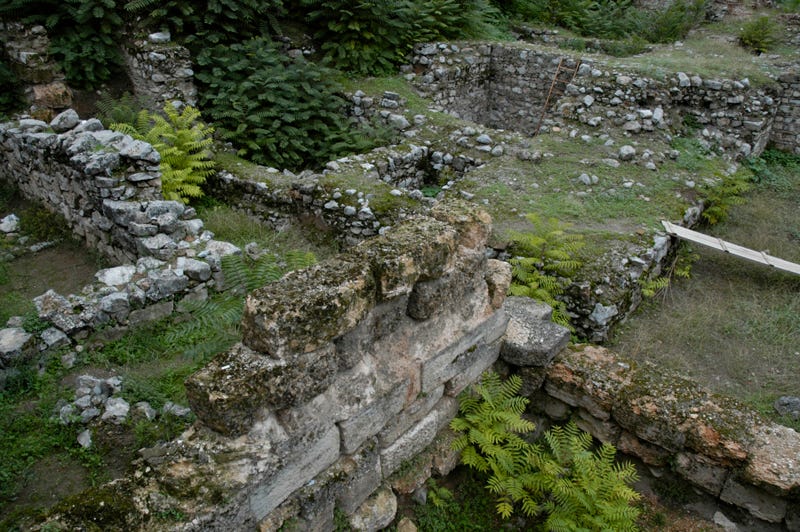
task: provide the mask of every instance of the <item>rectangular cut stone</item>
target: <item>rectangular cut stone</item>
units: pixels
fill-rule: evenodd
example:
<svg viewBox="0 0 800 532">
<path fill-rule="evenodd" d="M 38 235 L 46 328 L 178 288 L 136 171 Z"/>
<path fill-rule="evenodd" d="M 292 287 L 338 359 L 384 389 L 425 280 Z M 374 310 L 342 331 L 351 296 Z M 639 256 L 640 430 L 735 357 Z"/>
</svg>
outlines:
<svg viewBox="0 0 800 532">
<path fill-rule="evenodd" d="M 379 440 L 381 445 L 385 446 L 393 442 L 404 433 L 417 423 L 433 409 L 442 397 L 444 392 L 444 386 L 440 386 L 428 394 L 421 393 L 417 399 L 391 420 L 386 425 L 379 434 Z"/>
<path fill-rule="evenodd" d="M 352 454 L 341 458 L 342 470 L 346 475 L 341 482 L 342 486 L 336 497 L 337 504 L 345 514 L 352 514 L 379 486 L 382 480 L 381 462 L 377 444 L 374 439 L 366 441 L 359 450 Z"/>
<path fill-rule="evenodd" d="M 453 376 L 446 382 L 446 394 L 453 397 L 457 396 L 462 391 L 471 384 L 477 381 L 482 374 L 491 367 L 498 358 L 502 342 L 501 340 L 497 340 L 490 344 L 486 344 L 482 343 L 478 344 L 474 350 L 468 350 L 456 359 L 450 366 L 450 374 Z"/>
<path fill-rule="evenodd" d="M 434 439 L 439 431 L 447 425 L 457 412 L 458 406 L 456 400 L 445 396 L 429 414 L 407 432 L 390 445 L 381 451 L 381 465 L 384 478 L 388 477 L 400 467 L 405 461 L 410 459 L 428 446 Z"/>
<path fill-rule="evenodd" d="M 694 484 L 715 496 L 719 496 L 727 478 L 729 473 L 728 469 L 712 462 L 703 456 L 691 453 L 677 453 L 674 464 L 674 468 L 676 472 Z"/>
<path fill-rule="evenodd" d="M 266 479 L 252 490 L 249 496 L 249 505 L 251 513 L 257 521 L 262 520 L 291 494 L 317 475 L 333 464 L 339 456 L 339 433 L 336 427 L 332 427 L 317 439 L 311 442 L 304 448 L 295 448 L 291 456 L 295 461 L 288 461 L 278 470 L 276 474 Z"/>
<path fill-rule="evenodd" d="M 441 351 L 432 358 L 424 362 L 422 366 L 422 393 L 429 393 L 454 376 L 451 365 L 455 359 L 482 342 L 491 342 L 502 335 L 508 321 L 507 315 L 499 311 L 494 313 L 472 331 Z"/>
<path fill-rule="evenodd" d="M 735 478 L 730 477 L 725 483 L 719 498 L 724 501 L 746 509 L 754 516 L 769 522 L 778 523 L 782 521 L 786 513 L 787 507 L 787 500 L 781 499 L 753 486 L 750 486 L 739 483 Z"/>
<path fill-rule="evenodd" d="M 587 432 L 600 441 L 604 443 L 609 443 L 615 446 L 621 432 L 620 427 L 615 423 L 598 419 L 593 416 L 584 409 L 578 409 L 579 419 L 575 422 L 579 428 Z"/>
<path fill-rule="evenodd" d="M 354 452 L 366 439 L 378 433 L 390 419 L 402 410 L 406 399 L 408 384 L 397 387 L 388 394 L 376 400 L 356 415 L 339 423 L 342 451 L 347 454 Z"/>
</svg>

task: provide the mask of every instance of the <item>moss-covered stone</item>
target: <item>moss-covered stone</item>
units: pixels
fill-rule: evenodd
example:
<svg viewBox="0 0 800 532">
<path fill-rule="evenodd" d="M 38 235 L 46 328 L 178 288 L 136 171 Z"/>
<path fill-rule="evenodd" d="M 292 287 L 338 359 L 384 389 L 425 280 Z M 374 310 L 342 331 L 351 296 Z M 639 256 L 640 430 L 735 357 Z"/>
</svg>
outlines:
<svg viewBox="0 0 800 532">
<path fill-rule="evenodd" d="M 300 354 L 314 351 L 353 328 L 375 304 L 375 285 L 369 265 L 362 262 L 334 258 L 300 271 L 292 272 L 279 281 L 254 291 L 246 300 L 242 324 L 243 342 L 246 346 L 258 352 L 287 361 Z"/>
<path fill-rule="evenodd" d="M 431 216 L 455 228 L 458 233 L 458 244 L 473 249 L 483 250 L 486 246 L 491 230 L 492 218 L 487 212 L 475 206 L 462 200 L 448 199 L 437 204 L 431 211 Z"/>
<path fill-rule="evenodd" d="M 385 235 L 363 242 L 353 252 L 352 260 L 369 265 L 373 273 L 378 289 L 379 300 L 386 300 L 410 293 L 418 279 L 431 279 L 439 277 L 451 266 L 456 248 L 456 231 L 449 225 L 427 217 L 418 217 L 396 227 Z"/>
<path fill-rule="evenodd" d="M 64 524 L 74 530 L 84 530 L 92 532 L 100 532 L 110 530 L 135 530 L 141 527 L 143 517 L 137 510 L 133 502 L 132 489 L 130 481 L 122 479 L 117 481 L 84 491 L 77 495 L 69 497 L 58 504 L 51 513 L 53 523 L 59 523 Z"/>
<path fill-rule="evenodd" d="M 285 408 L 307 400 L 322 392 L 332 381 L 336 374 L 337 364 L 333 345 L 313 352 L 299 355 L 289 361 L 277 360 L 259 354 L 240 344 L 214 358 L 209 364 L 188 378 L 186 382 L 187 397 L 193 411 L 206 425 L 223 434 L 236 435 L 246 432 L 252 425 L 259 410 L 265 407 L 276 409 Z"/>
</svg>

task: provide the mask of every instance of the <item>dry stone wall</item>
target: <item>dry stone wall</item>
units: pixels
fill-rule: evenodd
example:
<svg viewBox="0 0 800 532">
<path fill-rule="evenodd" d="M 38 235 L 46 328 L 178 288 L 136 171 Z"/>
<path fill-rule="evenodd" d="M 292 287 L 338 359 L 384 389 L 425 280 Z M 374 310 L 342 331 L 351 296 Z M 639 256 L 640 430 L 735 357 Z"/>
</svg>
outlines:
<svg viewBox="0 0 800 532">
<path fill-rule="evenodd" d="M 549 323 L 536 321 L 549 319 L 549 307 L 531 304 L 509 297 L 504 306 L 510 319 L 500 357 L 524 378 L 523 393 L 531 399 L 532 410 L 546 424 L 551 420 L 562 422 L 571 419 L 599 440 L 613 444 L 621 451 L 639 459 L 656 474 L 673 473 L 697 490 L 743 511 L 745 517 L 737 516 L 751 530 L 800 530 L 800 436 L 793 430 L 764 420 L 755 412 L 731 399 L 713 394 L 688 379 L 649 364 L 639 364 L 603 348 L 589 345 L 573 346 L 561 351 L 558 343 L 551 343 L 555 348 L 531 354 L 526 346 L 538 345 L 557 334 Z"/>
<path fill-rule="evenodd" d="M 193 81 L 194 73 L 188 49 L 172 42 L 169 32 L 158 32 L 149 35 L 145 38 L 135 39 L 123 49 L 123 55 L 127 68 L 128 75 L 133 83 L 134 93 L 153 111 L 160 111 L 167 102 L 178 102 L 192 106 L 196 105 L 197 91 Z"/>
<path fill-rule="evenodd" d="M 597 346 L 568 347 L 569 331 L 550 322 L 550 308 L 525 298 L 504 298 L 511 278 L 508 264 L 486 259 L 484 250 L 490 230 L 488 216 L 460 202 L 438 204 L 428 217 L 417 217 L 343 254 L 254 291 L 247 298 L 241 343 L 219 355 L 187 381 L 187 395 L 198 422 L 176 440 L 141 452 L 134 473 L 57 507 L 48 519 L 75 528 L 92 521 L 110 529 L 151 530 L 177 526 L 164 515 L 183 515 L 180 530 L 276 530 L 288 523 L 304 530 L 332 530 L 337 507 L 357 530 L 379 530 L 390 523 L 397 509 L 396 495 L 419 490 L 431 474 L 445 475 L 459 459 L 449 446 L 455 435 L 446 427 L 457 411 L 456 395 L 492 366 L 524 377 L 523 393 L 532 398 L 533 413 L 559 422 L 573 417 L 582 428 L 656 469 L 671 470 L 697 489 L 745 513 L 760 531 L 771 525 L 799 530 L 800 438 L 793 430 L 766 422 L 734 401 L 712 395 L 688 380 L 634 363 Z"/>
<path fill-rule="evenodd" d="M 580 62 L 575 78 L 565 88 L 565 92 L 549 104 L 547 116 L 574 119 L 591 127 L 614 126 L 632 134 L 679 126 L 689 115 L 704 138 L 732 157 L 746 156 L 760 153 L 771 138 L 789 149 L 798 149 L 796 137 L 785 131 L 796 132 L 797 98 L 793 96 L 791 79 L 783 81 L 783 89 L 751 87 L 749 80 L 704 79 L 700 76 L 679 72 L 662 81 L 610 69 L 601 63 L 541 50 L 525 44 L 429 44 L 416 46 L 412 63 L 407 69 L 419 90 L 442 108 L 460 116 L 495 127 L 513 129 L 530 134 L 537 130 L 545 101 L 559 64 L 573 68 Z M 773 133 L 774 121 L 786 124 Z M 542 125 L 546 127 L 553 122 L 545 120 Z"/>
<path fill-rule="evenodd" d="M 796 70 L 781 75 L 779 79 L 783 89 L 781 96 L 777 102 L 778 106 L 774 122 L 771 140 L 777 148 L 800 154 L 800 72 Z"/>
</svg>

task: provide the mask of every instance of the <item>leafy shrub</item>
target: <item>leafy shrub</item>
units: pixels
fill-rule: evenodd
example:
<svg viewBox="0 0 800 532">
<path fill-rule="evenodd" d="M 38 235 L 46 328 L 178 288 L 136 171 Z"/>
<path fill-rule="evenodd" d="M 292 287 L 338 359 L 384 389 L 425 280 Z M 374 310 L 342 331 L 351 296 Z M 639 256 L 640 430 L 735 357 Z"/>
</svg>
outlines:
<svg viewBox="0 0 800 532">
<path fill-rule="evenodd" d="M 20 84 L 17 77 L 5 61 L 0 50 L 0 117 L 4 113 L 8 113 L 16 110 L 22 106 L 22 93 Z"/>
<path fill-rule="evenodd" d="M 277 30 L 277 18 L 285 13 L 282 0 L 169 0 L 165 1 L 151 0 L 129 0 L 124 6 L 126 11 L 144 17 L 144 26 L 169 29 L 172 34 L 183 39 L 186 44 L 197 51 L 209 44 L 232 43 L 263 34 L 266 24 L 272 25 L 272 30 Z"/>
<path fill-rule="evenodd" d="M 202 85 L 200 104 L 214 124 L 221 137 L 235 146 L 239 154 L 257 163 L 292 168 L 309 167 L 329 160 L 346 145 L 349 138 L 348 122 L 344 115 L 345 100 L 336 94 L 340 87 L 332 81 L 332 74 L 329 70 L 299 58 L 291 58 L 278 52 L 273 44 L 263 39 L 255 39 L 239 44 L 207 48 L 197 59 L 198 66 L 197 79 Z"/>
<path fill-rule="evenodd" d="M 186 105 L 180 113 L 169 103 L 164 106 L 165 117 L 145 111 L 139 112 L 136 125 L 115 123 L 111 128 L 149 143 L 161 154 L 162 194 L 168 200 L 178 200 L 188 204 L 191 198 L 203 197 L 202 187 L 206 178 L 214 172 L 214 166 L 209 149 L 213 141 L 211 137 L 213 130 L 201 121 L 199 111 Z"/>
<path fill-rule="evenodd" d="M 774 47 L 778 40 L 779 27 L 769 16 L 763 15 L 745 24 L 739 34 L 739 42 L 744 47 L 759 55 L 768 51 Z"/>
<path fill-rule="evenodd" d="M 592 437 L 571 423 L 564 427 L 555 427 L 544 434 L 544 446 L 530 444 L 519 435 L 533 430 L 533 424 L 521 418 L 528 400 L 517 395 L 521 386 L 521 379 L 516 375 L 503 382 L 495 373 L 487 373 L 481 382 L 473 387 L 474 394 L 464 394 L 460 397 L 459 416 L 451 422 L 451 429 L 462 434 L 453 442 L 453 448 L 462 452 L 462 463 L 489 475 L 487 487 L 497 498 L 496 510 L 504 518 L 510 517 L 517 506 L 528 516 L 546 516 L 543 529 L 551 531 L 599 530 L 634 531 L 639 510 L 629 504 L 640 496 L 627 485 L 636 480 L 636 472 L 632 464 L 617 465 L 614 460 L 616 450 L 612 445 L 604 444 L 594 452 L 590 451 Z"/>
<path fill-rule="evenodd" d="M 325 56 L 338 68 L 363 75 L 384 74 L 393 71 L 398 63 L 402 61 L 416 42 L 431 41 L 440 39 L 485 37 L 496 33 L 495 24 L 500 12 L 487 0 L 362 0 L 354 2 L 345 0 L 301 0 L 301 5 L 309 10 L 306 17 L 311 26 Z"/>
<path fill-rule="evenodd" d="M 509 291 L 511 295 L 530 297 L 548 304 L 553 308 L 553 321 L 571 328 L 565 303 L 556 299 L 570 283 L 568 276 L 575 272 L 581 265 L 574 255 L 583 247 L 584 243 L 580 235 L 566 233 L 567 227 L 554 218 L 544 221 L 534 214 L 527 214 L 527 218 L 534 226 L 534 231 L 529 233 L 515 232 L 511 235 L 511 251 L 515 256 L 511 260 L 513 280 Z"/>
<path fill-rule="evenodd" d="M 653 12 L 647 11 L 641 12 L 638 26 L 642 36 L 651 43 L 670 43 L 684 38 L 692 28 L 704 21 L 708 0 L 676 0 L 668 5 L 665 9 Z"/>
<path fill-rule="evenodd" d="M 122 61 L 118 46 L 119 36 L 124 26 L 117 0 L 9 0 L 0 7 L 0 16 L 9 20 L 18 20 L 30 24 L 41 24 L 47 28 L 51 41 L 50 51 L 63 68 L 68 82 L 73 86 L 81 88 L 93 88 L 108 80 L 118 71 Z"/>
</svg>

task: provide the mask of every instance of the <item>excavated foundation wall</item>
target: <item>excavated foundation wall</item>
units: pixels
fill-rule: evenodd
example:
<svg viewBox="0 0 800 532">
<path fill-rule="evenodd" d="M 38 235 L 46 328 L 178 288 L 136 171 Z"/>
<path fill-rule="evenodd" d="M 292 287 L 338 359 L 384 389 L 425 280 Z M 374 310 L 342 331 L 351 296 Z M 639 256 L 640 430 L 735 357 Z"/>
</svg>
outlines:
<svg viewBox="0 0 800 532">
<path fill-rule="evenodd" d="M 703 137 L 734 157 L 760 153 L 771 139 L 787 150 L 800 150 L 796 75 L 786 75 L 779 80 L 777 87 L 752 88 L 748 80 L 704 79 L 699 76 L 678 72 L 663 81 L 612 70 L 597 61 L 571 57 L 541 50 L 526 44 L 433 44 L 417 45 L 410 69 L 415 75 L 413 81 L 421 93 L 449 112 L 497 128 L 512 129 L 531 134 L 539 127 L 542 111 L 558 67 L 575 69 L 579 63 L 574 79 L 550 101 L 542 126 L 551 125 L 553 115 L 574 119 L 592 128 L 610 125 L 633 134 L 681 125 L 688 115 L 698 127 Z"/>
<path fill-rule="evenodd" d="M 187 393 L 198 422 L 176 440 L 141 452 L 133 474 L 56 507 L 49 519 L 74 528 L 90 522 L 128 530 L 153 530 L 177 524 L 164 516 L 184 515 L 181 530 L 276 530 L 285 525 L 304 530 L 333 530 L 336 509 L 358 530 L 378 530 L 390 524 L 397 510 L 397 495 L 420 489 L 430 475 L 444 475 L 454 467 L 459 456 L 449 448 L 454 435 L 447 426 L 457 411 L 456 396 L 500 358 L 499 371 L 519 373 L 525 381 L 523 393 L 532 398 L 531 415 L 541 413 L 555 420 L 573 419 L 599 439 L 613 443 L 654 468 L 670 469 L 693 485 L 748 515 L 749 523 L 768 523 L 798 531 L 798 490 L 800 486 L 800 438 L 794 431 L 759 420 L 756 414 L 727 399 L 713 396 L 693 383 L 648 366 L 638 366 L 603 349 L 590 346 L 568 347 L 569 331 L 549 321 L 551 309 L 526 298 L 504 298 L 510 279 L 508 264 L 486 259 L 483 252 L 490 229 L 488 215 L 460 202 L 437 204 L 429 217 L 417 217 L 337 257 L 289 275 L 248 295 L 241 343 L 219 355 L 187 381 Z"/>
</svg>

